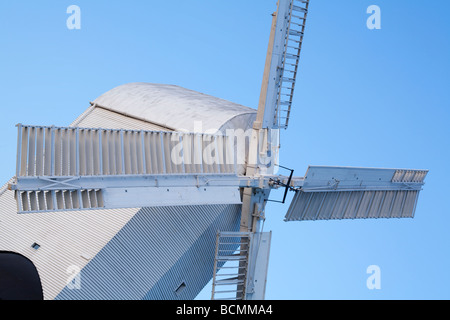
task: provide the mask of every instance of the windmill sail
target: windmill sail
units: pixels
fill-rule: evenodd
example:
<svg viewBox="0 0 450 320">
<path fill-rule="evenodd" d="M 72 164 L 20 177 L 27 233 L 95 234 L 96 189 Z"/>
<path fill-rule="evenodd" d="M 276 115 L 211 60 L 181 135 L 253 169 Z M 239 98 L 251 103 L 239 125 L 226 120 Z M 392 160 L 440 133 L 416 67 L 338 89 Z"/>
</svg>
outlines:
<svg viewBox="0 0 450 320">
<path fill-rule="evenodd" d="M 386 218 L 413 218 L 418 198 L 428 171 L 424 170 L 385 169 L 334 167 L 310 167 L 305 177 L 302 188 L 296 193 L 284 221 L 326 220 L 347 219 Z"/>
<path fill-rule="evenodd" d="M 18 146 L 16 183 L 12 186 L 16 191 L 16 196 L 19 212 L 24 213 L 55 211 L 130 208 L 152 206 L 192 205 L 209 204 L 241 204 L 239 185 L 246 182 L 237 178 L 235 157 L 237 152 L 233 137 L 220 135 L 196 134 L 173 132 L 161 132 L 91 128 L 64 128 L 18 125 Z"/>
<path fill-rule="evenodd" d="M 263 89 L 261 96 L 260 108 L 264 108 L 264 115 L 262 121 L 262 128 L 281 129 L 287 129 L 289 121 L 297 77 L 299 70 L 299 64 L 300 60 L 309 4 L 309 0 L 279 0 L 277 13 L 274 17 L 274 27 L 269 45 Z"/>
</svg>

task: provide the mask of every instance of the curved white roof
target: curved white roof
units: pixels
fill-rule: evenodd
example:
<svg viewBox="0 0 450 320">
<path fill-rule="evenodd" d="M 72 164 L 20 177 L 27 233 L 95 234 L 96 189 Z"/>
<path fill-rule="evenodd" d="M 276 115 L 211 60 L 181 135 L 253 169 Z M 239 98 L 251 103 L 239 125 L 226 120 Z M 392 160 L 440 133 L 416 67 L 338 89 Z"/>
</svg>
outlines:
<svg viewBox="0 0 450 320">
<path fill-rule="evenodd" d="M 173 85 L 168 85 L 144 83 L 130 83 L 114 88 L 93 101 L 94 105 L 126 116 L 145 121 L 175 131 L 184 131 L 193 132 L 219 130 L 231 128 L 235 129 L 240 128 L 245 130 L 251 127 L 256 117 L 256 110 L 218 98 Z M 200 129 L 198 121 L 202 123 Z"/>
</svg>

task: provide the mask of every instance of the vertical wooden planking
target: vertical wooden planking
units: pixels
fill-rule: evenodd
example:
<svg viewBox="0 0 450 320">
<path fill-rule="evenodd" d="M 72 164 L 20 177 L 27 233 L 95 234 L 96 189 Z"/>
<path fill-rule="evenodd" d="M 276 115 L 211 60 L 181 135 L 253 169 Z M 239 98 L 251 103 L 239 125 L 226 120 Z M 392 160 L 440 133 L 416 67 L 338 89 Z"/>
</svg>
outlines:
<svg viewBox="0 0 450 320">
<path fill-rule="evenodd" d="M 70 129 L 68 133 L 69 135 L 69 160 L 70 158 L 69 175 L 72 176 L 77 176 L 77 139 L 76 135 L 77 131 L 73 129 Z"/>
<path fill-rule="evenodd" d="M 136 173 L 139 174 L 144 174 L 145 168 L 144 170 L 145 164 L 145 153 L 143 149 L 143 133 L 141 132 L 135 132 L 136 148 L 136 156 L 137 168 Z"/>
<path fill-rule="evenodd" d="M 90 207 L 91 208 L 97 208 L 98 206 L 97 202 L 97 198 L 96 194 L 97 195 L 95 190 L 91 190 L 87 193 L 89 193 Z"/>
<path fill-rule="evenodd" d="M 214 147 L 215 144 L 212 136 L 210 135 L 203 135 L 203 167 L 204 173 L 214 173 L 214 165 L 215 161 L 213 152 L 215 152 Z"/>
<path fill-rule="evenodd" d="M 38 211 L 38 208 L 37 195 L 35 191 L 31 191 L 30 193 L 29 191 L 30 205 L 30 211 Z"/>
<path fill-rule="evenodd" d="M 214 173 L 220 173 L 220 168 L 219 155 L 218 136 L 213 136 L 212 138 L 214 142 L 213 145 L 214 150 L 213 161 L 214 159 L 213 167 Z"/>
<path fill-rule="evenodd" d="M 129 137 L 130 157 L 130 174 L 137 174 L 138 169 L 137 160 L 137 154 L 136 137 L 136 133 L 134 132 L 129 132 Z"/>
<path fill-rule="evenodd" d="M 120 168 L 120 174 L 126 174 L 125 150 L 124 141 L 124 132 L 122 129 L 120 132 L 120 154 L 121 167 Z"/>
<path fill-rule="evenodd" d="M 113 134 L 113 142 L 114 146 L 113 150 L 114 154 L 114 170 L 115 168 L 114 174 L 121 174 L 122 172 L 122 159 L 120 137 L 120 131 L 114 131 Z"/>
<path fill-rule="evenodd" d="M 28 197 L 28 193 L 26 192 L 22 192 L 21 191 L 20 196 L 21 201 L 22 209 L 24 212 L 30 211 L 30 207 Z"/>
<path fill-rule="evenodd" d="M 20 160 L 21 158 L 20 169 L 20 176 L 27 176 L 27 170 L 28 146 L 29 138 L 28 140 L 29 132 L 29 128 L 23 126 L 22 131 L 21 153 Z"/>
<path fill-rule="evenodd" d="M 234 157 L 233 146 L 229 137 L 230 136 L 224 136 L 224 159 L 226 167 L 227 172 L 229 173 L 233 173 L 235 172 L 234 167 Z"/>
<path fill-rule="evenodd" d="M 82 205 L 84 209 L 90 209 L 90 204 L 89 195 L 87 190 L 83 190 L 81 191 Z"/>
<path fill-rule="evenodd" d="M 146 133 L 145 143 L 146 153 L 146 157 L 147 167 L 150 168 L 150 172 L 147 168 L 149 174 L 155 174 L 159 173 L 158 168 L 158 153 L 157 155 L 155 151 L 156 149 L 156 142 L 155 137 L 156 133 L 150 132 L 151 133 Z"/>
<path fill-rule="evenodd" d="M 36 128 L 32 127 L 31 126 L 29 135 L 28 152 L 28 162 L 27 175 L 30 176 L 35 176 L 35 161 L 36 157 L 35 153 L 36 145 Z"/>
<path fill-rule="evenodd" d="M 199 173 L 203 173 L 203 152 L 203 146 L 202 139 L 201 135 L 196 133 L 193 137 L 193 149 L 194 157 L 195 172 Z"/>
<path fill-rule="evenodd" d="M 166 173 L 164 157 L 163 137 L 162 133 L 152 133 L 153 145 L 152 150 L 151 148 L 152 154 L 152 159 L 154 164 L 155 164 L 154 168 L 155 168 L 154 174 L 162 174 Z"/>
<path fill-rule="evenodd" d="M 22 176 L 21 175 L 20 169 L 21 167 L 22 147 L 22 138 L 23 126 L 20 124 L 18 124 L 18 134 L 17 145 L 16 164 L 16 177 Z M 20 203 L 20 201 L 17 202 Z"/>
<path fill-rule="evenodd" d="M 184 169 L 185 173 L 194 173 L 195 171 L 194 169 L 192 155 L 193 157 L 192 150 L 192 135 L 190 134 L 184 134 L 181 136 L 181 140 L 183 147 L 183 157 Z"/>
<path fill-rule="evenodd" d="M 138 137 L 140 148 L 140 162 L 139 173 L 142 174 L 146 174 L 147 170 L 146 166 L 146 162 L 145 143 L 145 134 L 143 130 L 139 133 L 139 139 Z"/>
<path fill-rule="evenodd" d="M 74 208 L 73 207 L 71 197 L 71 191 L 63 191 L 63 198 L 65 209 L 69 210 Z"/>
<path fill-rule="evenodd" d="M 220 173 L 225 173 L 227 172 L 225 162 L 225 157 L 224 146 L 225 148 L 224 141 L 224 136 L 220 135 L 216 136 L 216 142 L 217 150 L 216 148 L 217 155 L 216 153 L 217 162 L 217 166 L 219 170 Z"/>
<path fill-rule="evenodd" d="M 92 175 L 99 175 L 101 174 L 100 170 L 101 166 L 100 145 L 100 135 L 98 130 L 91 130 L 92 148 L 92 166 L 93 164 L 92 171 Z"/>
<path fill-rule="evenodd" d="M 41 211 L 46 211 L 47 209 L 46 203 L 45 200 L 45 195 L 44 191 L 41 191 L 37 192 L 38 209 Z"/>
<path fill-rule="evenodd" d="M 75 155 L 76 159 L 75 163 L 76 169 L 76 176 L 80 176 L 80 129 L 78 128 L 76 128 L 75 135 L 75 150 L 76 148 Z"/>
<path fill-rule="evenodd" d="M 98 148 L 99 166 L 99 170 L 98 175 L 102 175 L 104 174 L 103 165 L 103 130 L 98 130 L 98 140 L 97 138 L 98 144 Z"/>
<path fill-rule="evenodd" d="M 109 174 L 114 175 L 116 174 L 116 153 L 115 149 L 116 149 L 115 137 L 116 131 L 112 131 L 108 133 L 108 156 L 109 170 Z"/>
<path fill-rule="evenodd" d="M 85 136 L 86 134 L 85 130 L 81 129 L 79 131 L 79 150 L 78 154 L 79 162 L 79 175 L 84 176 L 82 175 L 86 175 L 86 140 Z"/>
<path fill-rule="evenodd" d="M 227 172 L 232 173 L 236 173 L 237 171 L 236 160 L 235 155 L 234 138 L 231 138 L 233 137 L 227 135 L 226 137 L 225 135 L 225 144 L 226 154 L 225 159 L 227 166 Z"/>
<path fill-rule="evenodd" d="M 190 150 L 191 168 L 191 172 L 194 173 L 200 173 L 199 169 L 198 169 L 195 160 L 196 162 L 196 158 L 195 153 L 196 153 L 195 144 L 196 135 L 195 134 L 191 134 L 189 135 L 190 143 Z"/>
<path fill-rule="evenodd" d="M 44 160 L 44 129 L 42 128 L 37 128 L 36 137 L 36 176 L 43 176 L 44 170 L 44 164 L 43 166 Z"/>
<path fill-rule="evenodd" d="M 131 162 L 131 144 L 130 146 L 131 139 L 130 135 L 132 134 L 127 131 L 123 131 L 123 148 L 124 168 L 124 174 L 130 174 L 132 173 Z"/>
<path fill-rule="evenodd" d="M 78 132 L 78 157 L 79 175 L 82 176 L 86 174 L 86 149 L 85 144 L 86 140 L 83 135 L 85 135 L 84 130 L 80 129 Z"/>
<path fill-rule="evenodd" d="M 169 146 L 167 157 L 170 162 L 172 168 L 172 172 L 173 174 L 180 173 L 180 167 L 181 167 L 179 163 L 180 161 L 180 153 L 182 153 L 178 150 L 179 138 L 179 134 L 177 133 L 166 133 L 168 146 Z"/>
<path fill-rule="evenodd" d="M 54 171 L 53 175 L 56 176 L 60 176 L 62 173 L 62 141 L 61 137 L 62 133 L 61 134 L 62 129 L 57 128 L 55 129 L 54 144 Z"/>
<path fill-rule="evenodd" d="M 170 137 L 168 133 L 167 132 L 163 132 L 162 135 L 162 148 L 164 151 L 164 158 L 165 172 L 166 174 L 170 174 L 173 173 L 171 157 L 170 148 Z"/>
<path fill-rule="evenodd" d="M 84 138 L 85 136 L 85 158 L 86 168 L 85 175 L 93 175 L 93 143 L 92 130 L 87 130 L 86 128 Z"/>
<path fill-rule="evenodd" d="M 55 191 L 56 203 L 56 209 L 59 210 L 64 210 L 64 204 L 63 191 Z"/>
<path fill-rule="evenodd" d="M 103 130 L 101 134 L 102 134 L 102 159 L 103 175 L 108 175 L 112 174 L 111 172 L 110 163 L 111 159 L 110 158 L 110 154 L 109 150 L 110 144 L 110 132 L 105 130 Z"/>
<path fill-rule="evenodd" d="M 61 169 L 61 175 L 63 176 L 67 176 L 69 172 L 70 160 L 69 161 L 70 157 L 69 151 L 70 153 L 69 142 L 69 138 L 68 129 L 61 129 L 61 159 L 62 157 L 61 164 L 62 162 Z"/>
<path fill-rule="evenodd" d="M 97 207 L 99 208 L 103 208 L 105 207 L 103 195 L 103 191 L 102 190 L 98 190 L 96 191 L 97 203 Z"/>
<path fill-rule="evenodd" d="M 181 169 L 181 173 L 188 173 L 186 172 L 190 169 L 186 167 L 185 155 L 186 151 L 184 148 L 184 134 L 177 134 L 179 135 L 178 139 L 178 143 L 177 150 L 180 150 L 178 154 L 181 163 L 179 169 L 180 171 Z"/>
<path fill-rule="evenodd" d="M 122 157 L 121 136 L 120 131 L 115 131 L 113 132 L 113 136 L 114 150 L 113 148 L 114 156 L 114 161 L 115 169 L 114 173 L 117 174 L 122 174 Z"/>
<path fill-rule="evenodd" d="M 50 176 L 52 171 L 51 169 L 52 159 L 52 129 L 50 128 L 46 128 L 45 131 L 45 137 L 44 158 L 44 176 Z"/>
<path fill-rule="evenodd" d="M 71 194 L 72 204 L 72 208 L 75 209 L 80 209 L 79 194 L 78 196 L 79 191 L 72 191 Z"/>
<path fill-rule="evenodd" d="M 151 174 L 157 170 L 153 171 L 154 161 L 153 159 L 151 150 L 152 146 L 151 141 L 152 133 L 148 133 L 146 132 L 144 133 L 143 134 L 143 139 L 144 143 L 143 148 L 145 156 L 145 173 L 147 174 Z"/>
<path fill-rule="evenodd" d="M 46 202 L 47 210 L 55 210 L 53 195 L 52 191 L 49 191 L 45 193 L 45 198 Z"/>
</svg>

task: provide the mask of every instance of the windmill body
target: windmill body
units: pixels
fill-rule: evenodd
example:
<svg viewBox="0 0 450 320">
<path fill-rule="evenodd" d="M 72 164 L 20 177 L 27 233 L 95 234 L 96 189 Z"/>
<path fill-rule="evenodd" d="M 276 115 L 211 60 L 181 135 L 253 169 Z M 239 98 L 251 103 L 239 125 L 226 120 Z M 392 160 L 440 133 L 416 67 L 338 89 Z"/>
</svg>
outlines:
<svg viewBox="0 0 450 320">
<path fill-rule="evenodd" d="M 240 205 L 234 204 L 129 208 L 106 210 L 91 209 L 86 211 L 68 208 L 64 201 L 61 210 L 44 213 L 23 212 L 17 215 L 17 203 L 14 193 L 5 185 L 0 196 L 2 228 L 0 235 L 0 247 L 2 251 L 15 252 L 26 257 L 34 263 L 39 274 L 45 299 L 193 299 L 212 278 L 215 244 L 217 230 L 239 231 Z M 125 128 L 136 131 L 171 132 L 178 130 L 190 130 L 195 121 L 203 124 L 204 130 L 231 128 L 246 130 L 257 114 L 253 109 L 175 86 L 144 84 L 126 84 L 116 88 L 97 99 L 70 127 L 117 129 Z M 81 270 L 81 290 L 71 290 L 67 283 L 72 265 Z M 191 109 L 194 104 L 196 109 L 207 108 L 211 111 L 194 114 Z M 172 114 L 167 118 L 167 105 L 171 106 Z M 31 130 L 22 128 L 29 139 Z M 118 96 L 126 96 L 121 105 Z M 34 243 L 40 246 L 38 250 L 31 248 Z M 108 104 L 114 95 L 115 104 Z M 42 139 L 45 152 L 45 132 Z M 26 201 L 32 207 L 29 197 Z M 36 175 L 30 171 L 25 174 Z M 27 141 L 27 153 L 30 145 Z"/>
</svg>

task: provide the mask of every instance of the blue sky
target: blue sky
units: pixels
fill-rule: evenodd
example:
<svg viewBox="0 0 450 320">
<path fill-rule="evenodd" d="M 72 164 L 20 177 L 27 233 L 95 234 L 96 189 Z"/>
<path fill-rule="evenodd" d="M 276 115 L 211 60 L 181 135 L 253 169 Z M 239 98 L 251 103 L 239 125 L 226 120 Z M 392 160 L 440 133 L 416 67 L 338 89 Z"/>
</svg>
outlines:
<svg viewBox="0 0 450 320">
<path fill-rule="evenodd" d="M 297 175 L 303 175 L 309 165 L 353 166 L 430 169 L 414 220 L 381 220 L 286 223 L 282 220 L 289 205 L 271 204 L 267 207 L 265 229 L 274 231 L 266 295 L 266 299 L 450 299 L 449 226 L 450 222 L 448 198 L 450 118 L 450 26 L 448 19 L 450 4 L 444 1 L 370 0 L 312 0 L 290 128 L 282 136 L 281 164 L 295 169 Z M 47 0 L 31 1 L 0 1 L 0 75 L 1 105 L 0 128 L 3 138 L 0 142 L 2 152 L 0 178 L 5 182 L 15 174 L 16 123 L 67 126 L 89 106 L 89 102 L 116 86 L 131 82 L 144 82 L 174 84 L 256 108 L 259 96 L 271 21 L 271 13 L 276 10 L 276 0 L 217 1 L 197 0 L 154 1 L 150 0 L 114 1 Z M 374 4 L 381 8 L 381 30 L 370 30 L 366 27 L 367 7 Z M 68 30 L 66 8 L 73 4 L 81 7 L 81 30 Z M 377 264 L 381 270 L 381 290 L 368 290 L 366 268 Z M 209 299 L 210 286 L 198 298 Z M 273 193 L 276 199 L 282 193 Z"/>
</svg>

